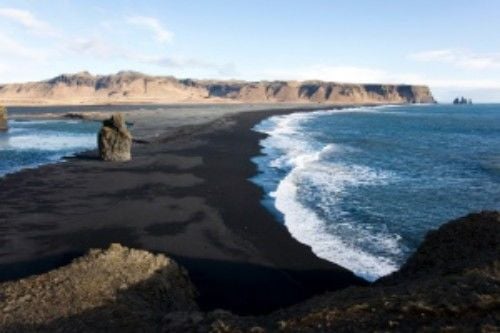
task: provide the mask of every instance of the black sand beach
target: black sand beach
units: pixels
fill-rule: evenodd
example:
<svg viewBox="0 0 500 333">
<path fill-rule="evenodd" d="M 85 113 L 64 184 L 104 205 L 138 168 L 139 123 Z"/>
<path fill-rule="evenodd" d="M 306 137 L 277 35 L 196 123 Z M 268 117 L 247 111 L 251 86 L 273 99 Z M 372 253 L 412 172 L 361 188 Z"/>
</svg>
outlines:
<svg viewBox="0 0 500 333">
<path fill-rule="evenodd" d="M 202 125 L 179 127 L 146 144 L 137 143 L 133 148 L 133 161 L 121 164 L 105 163 L 95 159 L 95 152 L 72 158 L 68 162 L 50 165 L 9 175 L 0 180 L 0 280 L 5 281 L 47 271 L 65 264 L 92 247 L 104 248 L 115 241 L 127 246 L 168 254 L 186 268 L 198 290 L 200 303 L 204 309 L 221 308 L 244 314 L 259 314 L 292 304 L 318 293 L 364 282 L 345 269 L 316 257 L 309 248 L 293 239 L 288 232 L 260 203 L 263 191 L 247 179 L 256 174 L 256 167 L 249 159 L 259 153 L 260 134 L 249 130 L 259 121 L 273 114 L 294 111 L 288 110 L 256 111 L 223 117 Z"/>
</svg>

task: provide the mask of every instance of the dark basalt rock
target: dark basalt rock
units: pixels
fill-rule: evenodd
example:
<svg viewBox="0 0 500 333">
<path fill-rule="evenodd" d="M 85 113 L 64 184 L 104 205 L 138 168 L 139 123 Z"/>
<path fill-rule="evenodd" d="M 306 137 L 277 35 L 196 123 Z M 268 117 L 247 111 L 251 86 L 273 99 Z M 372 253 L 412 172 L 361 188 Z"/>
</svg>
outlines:
<svg viewBox="0 0 500 333">
<path fill-rule="evenodd" d="M 127 161 L 131 159 L 131 154 L 132 136 L 129 131 L 122 115 L 117 113 L 115 114 L 109 119 L 103 121 L 103 126 L 100 131 L 98 137 L 98 141 L 99 153 L 102 160 L 107 161 Z"/>
<path fill-rule="evenodd" d="M 470 99 L 466 99 L 466 98 L 462 96 L 461 98 L 457 97 L 453 100 L 453 104 L 457 105 L 464 104 L 472 104 L 472 100 Z"/>
<path fill-rule="evenodd" d="M 395 281 L 399 280 L 412 279 L 419 277 L 459 274 L 466 270 L 484 267 L 500 259 L 500 212 L 483 212 L 478 214 L 471 214 L 443 225 L 437 230 L 429 232 L 417 252 L 410 257 L 400 270 L 392 276 L 384 279 Z"/>
</svg>

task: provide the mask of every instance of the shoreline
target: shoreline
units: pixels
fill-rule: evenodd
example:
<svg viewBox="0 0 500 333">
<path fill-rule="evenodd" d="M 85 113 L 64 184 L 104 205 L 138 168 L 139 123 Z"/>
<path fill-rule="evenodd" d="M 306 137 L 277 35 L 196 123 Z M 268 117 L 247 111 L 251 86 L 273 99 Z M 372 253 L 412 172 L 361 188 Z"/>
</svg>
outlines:
<svg viewBox="0 0 500 333">
<path fill-rule="evenodd" d="M 379 102 L 361 103 L 357 104 L 352 102 L 338 103 L 310 102 L 299 103 L 287 102 L 260 102 L 230 101 L 223 101 L 179 102 L 157 101 L 150 102 L 137 100 L 139 101 L 110 102 L 108 103 L 93 102 L 85 103 L 40 103 L 36 102 L 31 104 L 15 103 L 10 103 L 0 102 L 0 104 L 8 108 L 45 108 L 50 107 L 59 108 L 63 108 L 108 107 L 138 107 L 142 106 L 155 107 L 167 106 L 188 107 L 193 106 L 198 107 L 218 105 L 232 107 L 254 105 L 263 106 L 262 111 L 273 109 L 288 109 L 291 105 L 300 106 L 304 108 L 328 108 L 332 106 L 341 107 L 354 107 L 362 105 L 371 105 L 375 106 L 392 105 L 423 104 L 439 104 L 437 103 L 390 103 L 383 101 Z"/>
<path fill-rule="evenodd" d="M 0 183 L 0 220 L 4 220 L 4 234 L 0 241 L 0 280 L 5 281 L 43 272 L 66 264 L 92 247 L 105 247 L 112 242 L 156 252 L 166 253 L 187 268 L 200 294 L 199 302 L 204 309 L 221 308 L 244 314 L 261 314 L 289 305 L 323 292 L 366 283 L 341 267 L 316 257 L 309 247 L 298 242 L 290 234 L 260 202 L 264 191 L 248 179 L 257 173 L 257 167 L 250 159 L 260 153 L 259 141 L 264 135 L 250 130 L 254 125 L 269 116 L 305 110 L 300 106 L 292 109 L 244 112 L 223 116 L 205 124 L 175 128 L 148 144 L 136 144 L 133 151 L 134 161 L 123 164 L 109 164 L 98 161 L 89 152 L 71 159 L 69 163 L 58 163 L 7 175 Z"/>
</svg>

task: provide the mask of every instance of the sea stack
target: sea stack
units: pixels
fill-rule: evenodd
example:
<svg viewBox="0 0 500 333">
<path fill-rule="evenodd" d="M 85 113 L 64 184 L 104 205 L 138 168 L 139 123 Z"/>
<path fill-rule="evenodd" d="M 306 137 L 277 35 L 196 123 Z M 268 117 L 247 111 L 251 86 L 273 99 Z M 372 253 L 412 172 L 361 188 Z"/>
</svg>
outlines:
<svg viewBox="0 0 500 333">
<path fill-rule="evenodd" d="M 0 106 L 0 131 L 4 131 L 8 129 L 7 120 L 7 110 L 4 106 Z"/>
<path fill-rule="evenodd" d="M 122 114 L 116 113 L 108 119 L 103 121 L 103 126 L 98 135 L 98 141 L 99 153 L 102 160 L 107 161 L 129 161 L 131 158 L 131 153 L 132 137 L 126 125 Z"/>
<path fill-rule="evenodd" d="M 455 105 L 472 104 L 472 99 L 466 99 L 466 98 L 462 96 L 461 98 L 457 97 L 453 100 L 453 104 Z"/>
</svg>

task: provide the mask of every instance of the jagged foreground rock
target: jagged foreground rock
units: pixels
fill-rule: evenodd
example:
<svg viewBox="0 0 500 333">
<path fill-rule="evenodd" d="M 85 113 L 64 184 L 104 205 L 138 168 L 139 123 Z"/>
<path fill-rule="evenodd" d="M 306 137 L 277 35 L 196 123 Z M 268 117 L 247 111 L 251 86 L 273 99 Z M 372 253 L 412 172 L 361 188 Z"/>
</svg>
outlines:
<svg viewBox="0 0 500 333">
<path fill-rule="evenodd" d="M 123 116 L 119 113 L 113 115 L 108 119 L 103 121 L 103 125 L 98 135 L 98 146 L 101 159 L 105 161 L 112 161 L 116 162 L 129 161 L 131 157 L 132 136 L 127 127 Z"/>
<path fill-rule="evenodd" d="M 298 305 L 266 317 L 254 318 L 246 318 L 236 317 L 229 314 L 212 313 L 205 316 L 202 322 L 214 332 L 280 331 L 285 332 L 484 332 L 500 332 L 500 212 L 485 212 L 480 214 L 473 214 L 446 224 L 436 231 L 429 233 L 424 242 L 401 270 L 369 287 L 355 287 L 317 297 Z M 165 318 L 164 329 L 174 326 L 181 327 L 185 325 L 186 319 L 178 316 L 173 318 Z"/>
<path fill-rule="evenodd" d="M 145 251 L 130 249 L 114 243 L 106 250 L 92 250 L 85 256 L 76 260 L 69 265 L 42 275 L 31 277 L 17 281 L 0 284 L 0 332 L 16 331 L 23 332 L 34 330 L 59 331 L 91 331 L 113 327 L 115 329 L 124 328 L 129 329 L 146 328 L 148 324 L 155 323 L 166 313 L 180 310 L 187 311 L 196 310 L 195 291 L 188 278 L 186 272 L 173 261 L 163 255 L 155 255 Z"/>
<path fill-rule="evenodd" d="M 7 110 L 4 106 L 0 106 L 0 131 L 7 130 L 8 127 L 7 122 Z"/>
<path fill-rule="evenodd" d="M 24 332 L 33 330 L 32 323 L 47 323 L 36 328 L 38 332 L 77 331 L 83 327 L 88 331 L 226 332 L 434 332 L 500 332 L 500 212 L 484 212 L 453 221 L 428 234 L 423 244 L 400 271 L 367 287 L 354 287 L 317 297 L 292 307 L 262 317 L 242 317 L 223 311 L 199 312 L 192 300 L 193 289 L 178 266 L 163 256 L 154 256 L 143 251 L 129 250 L 116 245 L 106 252 L 95 251 L 67 267 L 36 277 L 0 285 L 3 331 L 15 327 Z M 121 284 L 134 285 L 152 275 L 147 284 L 137 287 L 125 287 L 119 292 Z M 135 276 L 132 282 L 120 276 Z M 163 273 L 152 273 L 158 266 Z M 67 318 L 57 319 L 62 315 L 74 315 Z"/>
</svg>

